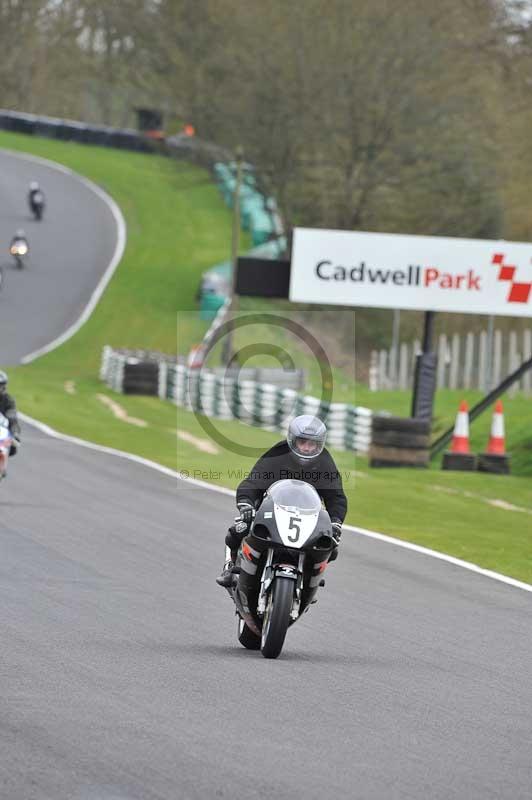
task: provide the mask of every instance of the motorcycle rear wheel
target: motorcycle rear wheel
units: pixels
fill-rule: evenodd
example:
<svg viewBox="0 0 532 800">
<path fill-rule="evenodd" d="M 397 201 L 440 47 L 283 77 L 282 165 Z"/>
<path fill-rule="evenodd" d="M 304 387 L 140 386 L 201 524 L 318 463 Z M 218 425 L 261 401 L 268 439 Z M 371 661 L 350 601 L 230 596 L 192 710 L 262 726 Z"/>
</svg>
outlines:
<svg viewBox="0 0 532 800">
<path fill-rule="evenodd" d="M 238 617 L 238 625 L 237 630 L 238 640 L 246 649 L 255 650 L 260 650 L 261 646 L 261 639 L 249 628 L 241 617 Z"/>
<path fill-rule="evenodd" d="M 276 577 L 269 598 L 263 625 L 261 643 L 262 655 L 266 658 L 277 658 L 281 652 L 290 620 L 290 613 L 292 608 L 295 582 L 288 578 Z"/>
</svg>

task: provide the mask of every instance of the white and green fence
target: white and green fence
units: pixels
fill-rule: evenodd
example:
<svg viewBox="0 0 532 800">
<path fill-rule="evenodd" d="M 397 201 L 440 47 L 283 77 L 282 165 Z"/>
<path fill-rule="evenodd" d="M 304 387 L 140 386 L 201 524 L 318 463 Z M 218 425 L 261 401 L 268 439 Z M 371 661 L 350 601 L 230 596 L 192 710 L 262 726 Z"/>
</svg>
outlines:
<svg viewBox="0 0 532 800">
<path fill-rule="evenodd" d="M 284 432 L 291 417 L 301 414 L 314 414 L 324 420 L 328 428 L 328 445 L 334 448 L 366 453 L 371 441 L 372 413 L 369 409 L 348 404 L 323 402 L 318 398 L 302 394 L 288 386 L 245 379 L 245 369 L 233 375 L 227 372 L 219 373 L 207 368 L 196 369 L 152 355 L 148 360 L 138 353 L 134 354 L 105 347 L 102 356 L 100 377 L 113 391 L 157 395 L 189 410 L 219 419 L 236 419 L 251 425 Z M 286 382 L 286 370 L 272 370 L 270 378 Z"/>
</svg>

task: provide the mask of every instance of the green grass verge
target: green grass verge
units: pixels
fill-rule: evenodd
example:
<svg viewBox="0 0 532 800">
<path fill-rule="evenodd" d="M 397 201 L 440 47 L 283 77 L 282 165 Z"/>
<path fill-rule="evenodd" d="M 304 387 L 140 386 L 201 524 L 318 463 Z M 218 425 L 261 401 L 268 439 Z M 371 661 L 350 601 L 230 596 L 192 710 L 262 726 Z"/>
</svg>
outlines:
<svg viewBox="0 0 532 800">
<path fill-rule="evenodd" d="M 205 327 L 190 310 L 194 308 L 194 296 L 201 271 L 226 257 L 230 233 L 230 215 L 204 171 L 161 158 L 0 133 L 0 145 L 41 155 L 63 163 L 100 184 L 120 204 L 128 224 L 128 246 L 122 262 L 97 310 L 77 335 L 58 350 L 32 364 L 11 370 L 11 386 L 22 410 L 61 431 L 150 458 L 175 469 L 186 470 L 191 476 L 234 488 L 254 462 L 221 448 L 217 454 L 202 452 L 195 443 L 178 438 L 177 431 L 208 441 L 199 420 L 192 414 L 152 398 L 121 397 L 105 389 L 96 378 L 103 344 L 176 351 L 176 309 L 183 312 L 184 326 L 179 330 L 183 342 L 196 340 Z M 449 553 L 532 583 L 532 488 L 527 478 L 412 471 L 368 470 L 366 460 L 347 453 L 334 453 L 342 470 L 350 505 L 348 521 Z M 526 471 L 529 460 L 517 446 L 522 440 L 531 447 L 530 402 L 518 397 L 506 404 L 508 436 L 519 454 L 513 457 Z M 356 403 L 407 415 L 409 393 L 370 393 L 362 387 L 356 387 Z M 233 422 L 216 422 L 217 427 L 230 439 L 265 448 L 280 436 Z M 102 393 L 119 402 L 131 415 L 148 423 L 143 429 L 119 420 L 97 398 Z M 462 393 L 439 393 L 437 399 L 438 425 L 453 418 Z M 336 399 L 352 399 L 352 388 L 342 372 L 335 374 Z M 474 444 L 482 450 L 489 425 L 489 418 L 474 424 Z M 74 381 L 76 394 L 66 393 L 65 381 Z"/>
</svg>

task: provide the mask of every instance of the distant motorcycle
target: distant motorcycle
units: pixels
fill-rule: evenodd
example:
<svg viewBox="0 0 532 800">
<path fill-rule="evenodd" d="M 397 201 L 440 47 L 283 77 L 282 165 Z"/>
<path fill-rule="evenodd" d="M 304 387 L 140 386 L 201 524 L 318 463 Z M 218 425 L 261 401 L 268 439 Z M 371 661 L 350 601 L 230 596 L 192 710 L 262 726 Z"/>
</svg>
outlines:
<svg viewBox="0 0 532 800">
<path fill-rule="evenodd" d="M 248 649 L 260 650 L 265 658 L 277 658 L 282 650 L 288 628 L 298 620 L 317 601 L 316 596 L 319 587 L 324 585 L 323 574 L 335 546 L 330 519 L 314 487 L 302 481 L 294 480 L 281 480 L 273 484 L 267 491 L 248 534 L 242 541 L 233 572 L 235 577 L 232 585 L 228 590 L 235 604 L 238 621 L 238 641 Z M 243 523 L 237 518 L 235 527 Z"/>
<path fill-rule="evenodd" d="M 41 220 L 44 212 L 45 203 L 44 196 L 43 192 L 40 190 L 36 190 L 30 193 L 29 198 L 29 202 L 30 208 L 36 220 L 39 221 Z"/>
<path fill-rule="evenodd" d="M 0 480 L 6 477 L 8 460 L 11 450 L 14 445 L 14 440 L 9 428 L 9 421 L 4 415 L 0 413 Z"/>
<path fill-rule="evenodd" d="M 14 257 L 16 266 L 19 269 L 23 269 L 26 263 L 26 258 L 29 252 L 29 247 L 27 241 L 23 239 L 18 239 L 13 241 L 10 247 L 10 254 Z"/>
</svg>

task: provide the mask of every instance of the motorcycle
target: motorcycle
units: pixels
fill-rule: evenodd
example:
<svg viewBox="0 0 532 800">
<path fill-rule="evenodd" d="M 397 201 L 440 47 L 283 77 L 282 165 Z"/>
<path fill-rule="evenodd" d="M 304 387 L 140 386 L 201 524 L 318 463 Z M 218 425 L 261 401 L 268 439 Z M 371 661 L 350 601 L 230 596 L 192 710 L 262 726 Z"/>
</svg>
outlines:
<svg viewBox="0 0 532 800">
<path fill-rule="evenodd" d="M 28 254 L 29 250 L 28 244 L 23 240 L 17 240 L 11 245 L 10 250 L 11 255 L 14 257 L 16 266 L 18 269 L 22 269 L 25 265 L 25 259 Z"/>
<path fill-rule="evenodd" d="M 6 477 L 8 458 L 14 444 L 13 437 L 9 428 L 9 421 L 4 415 L 0 413 L 0 480 Z"/>
<path fill-rule="evenodd" d="M 45 202 L 44 201 L 44 194 L 40 191 L 35 191 L 31 196 L 29 201 L 31 210 L 36 220 L 39 221 L 41 220 L 43 215 Z"/>
<path fill-rule="evenodd" d="M 313 486 L 302 481 L 285 479 L 278 481 L 267 490 L 249 532 L 242 540 L 233 570 L 234 580 L 228 590 L 235 604 L 238 623 L 237 634 L 239 642 L 248 649 L 260 650 L 265 658 L 277 658 L 281 653 L 288 628 L 300 619 L 317 600 L 318 588 L 325 585 L 323 575 L 335 546 L 330 518 Z M 242 532 L 238 526 L 246 524 L 236 518 L 235 530 Z"/>
</svg>

